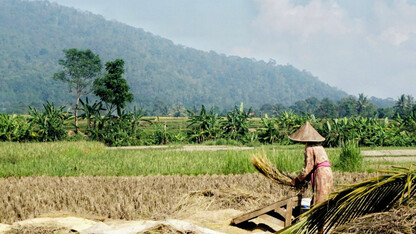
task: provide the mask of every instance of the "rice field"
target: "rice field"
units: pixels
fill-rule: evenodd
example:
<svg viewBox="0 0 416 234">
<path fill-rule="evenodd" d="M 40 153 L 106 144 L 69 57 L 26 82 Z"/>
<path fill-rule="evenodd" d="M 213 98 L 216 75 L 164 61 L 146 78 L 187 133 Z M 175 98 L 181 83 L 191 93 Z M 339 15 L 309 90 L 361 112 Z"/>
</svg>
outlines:
<svg viewBox="0 0 416 234">
<path fill-rule="evenodd" d="M 97 142 L 80 141 L 78 142 L 23 143 L 0 142 L 0 223 L 10 223 L 35 217 L 61 215 L 72 215 L 90 218 L 97 220 L 108 219 L 124 219 L 122 220 L 181 218 L 199 210 L 210 211 L 226 209 L 249 211 L 274 202 L 288 196 L 296 195 L 295 191 L 286 186 L 276 184 L 256 172 L 250 161 L 250 155 L 264 153 L 274 164 L 278 164 L 280 169 L 293 175 L 303 168 L 303 145 L 279 146 L 266 146 L 245 150 L 201 151 L 185 151 L 182 145 L 171 145 L 163 149 L 143 149 L 137 150 L 107 149 L 105 145 Z M 357 182 L 376 175 L 375 170 L 390 168 L 392 164 L 400 166 L 408 166 L 415 162 L 410 161 L 364 160 L 362 171 L 352 173 L 335 171 L 335 186 Z M 336 164 L 341 149 L 335 148 L 325 149 L 332 163 Z M 312 196 L 308 190 L 304 196 Z"/>
<path fill-rule="evenodd" d="M 233 209 L 247 211 L 272 203 L 290 195 L 296 195 L 295 191 L 286 186 L 275 184 L 257 173 L 238 175 L 212 175 L 184 176 L 180 175 L 164 176 L 113 177 L 93 176 L 63 177 L 37 176 L 0 178 L 0 185 L 2 191 L 0 198 L 0 223 L 8 223 L 44 215 L 67 214 L 98 219 L 150 219 L 179 218 L 196 210 L 208 210 Z M 375 175 L 366 173 L 336 173 L 335 185 L 357 182 L 363 178 Z M 310 192 L 304 196 L 311 196 Z"/>
<path fill-rule="evenodd" d="M 96 142 L 80 141 L 76 142 L 27 143 L 0 142 L 0 177 L 21 176 L 123 176 L 160 175 L 172 175 L 229 174 L 243 174 L 256 172 L 249 159 L 251 154 L 265 153 L 273 163 L 277 164 L 282 171 L 289 172 L 299 172 L 303 166 L 303 145 L 285 146 L 268 146 L 258 147 L 251 150 L 195 151 L 181 151 L 181 146 L 171 146 L 165 149 L 124 150 L 120 149 L 112 150 L 107 150 L 103 144 Z M 373 172 L 377 170 L 389 168 L 393 164 L 399 166 L 408 166 L 415 162 L 410 160 L 397 160 L 393 162 L 384 160 L 364 160 L 362 172 Z M 326 150 L 332 164 L 335 165 L 338 159 L 340 148 L 330 148 Z"/>
</svg>

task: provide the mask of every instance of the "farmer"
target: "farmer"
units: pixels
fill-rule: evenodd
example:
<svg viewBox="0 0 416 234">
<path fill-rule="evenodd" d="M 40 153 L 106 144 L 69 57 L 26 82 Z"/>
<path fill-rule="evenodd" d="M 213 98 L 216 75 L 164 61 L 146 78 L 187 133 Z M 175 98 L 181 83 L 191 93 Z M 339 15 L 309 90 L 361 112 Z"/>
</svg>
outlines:
<svg viewBox="0 0 416 234">
<path fill-rule="evenodd" d="M 325 140 L 307 121 L 305 125 L 304 125 L 289 137 L 291 140 L 306 143 L 304 154 L 305 165 L 298 176 L 292 180 L 292 185 L 295 186 L 295 184 L 303 181 L 306 179 L 311 181 L 313 191 L 312 206 L 327 200 L 332 189 L 333 183 L 333 176 L 328 157 L 324 149 L 319 143 Z"/>
</svg>

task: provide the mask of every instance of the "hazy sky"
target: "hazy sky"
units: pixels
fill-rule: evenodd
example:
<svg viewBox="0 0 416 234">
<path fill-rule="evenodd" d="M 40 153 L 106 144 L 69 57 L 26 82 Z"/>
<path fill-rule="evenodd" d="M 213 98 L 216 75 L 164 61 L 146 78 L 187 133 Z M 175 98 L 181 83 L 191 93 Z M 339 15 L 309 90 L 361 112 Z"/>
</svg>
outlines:
<svg viewBox="0 0 416 234">
<path fill-rule="evenodd" d="M 50 0 L 60 4 L 102 15 L 106 18 L 138 27 L 171 40 L 175 43 L 207 51 L 212 50 L 221 53 L 265 60 L 274 59 L 279 64 L 291 64 L 298 68 L 307 70 L 323 81 L 354 95 L 363 93 L 369 96 L 397 98 L 401 94 L 410 94 L 416 97 L 416 0 L 342 0 L 179 0 Z"/>
</svg>

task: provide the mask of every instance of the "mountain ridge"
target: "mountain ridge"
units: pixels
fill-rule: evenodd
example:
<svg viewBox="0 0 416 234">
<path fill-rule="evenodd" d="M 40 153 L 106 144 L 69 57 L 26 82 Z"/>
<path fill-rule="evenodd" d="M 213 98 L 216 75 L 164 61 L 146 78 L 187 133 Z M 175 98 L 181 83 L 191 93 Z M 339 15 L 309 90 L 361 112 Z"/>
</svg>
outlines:
<svg viewBox="0 0 416 234">
<path fill-rule="evenodd" d="M 1 0 L 0 12 L 0 112 L 20 111 L 27 105 L 39 106 L 47 100 L 52 101 L 59 105 L 69 105 L 74 103 L 66 85 L 52 80 L 53 73 L 59 71 L 58 60 L 64 57 L 62 50 L 70 48 L 89 49 L 98 54 L 103 62 L 120 58 L 125 61 L 125 76 L 136 99 L 130 104 L 151 109 L 158 100 L 170 105 L 180 103 L 185 106 L 198 106 L 202 104 L 224 108 L 229 108 L 242 102 L 247 106 L 259 107 L 266 103 L 281 103 L 287 105 L 312 96 L 320 99 L 328 97 L 336 101 L 348 95 L 344 92 L 328 85 L 306 71 L 301 71 L 290 65 L 278 65 L 274 63 L 233 56 L 228 56 L 211 51 L 207 52 L 175 44 L 171 41 L 141 29 L 112 20 L 107 20 L 102 16 L 44 1 Z"/>
</svg>

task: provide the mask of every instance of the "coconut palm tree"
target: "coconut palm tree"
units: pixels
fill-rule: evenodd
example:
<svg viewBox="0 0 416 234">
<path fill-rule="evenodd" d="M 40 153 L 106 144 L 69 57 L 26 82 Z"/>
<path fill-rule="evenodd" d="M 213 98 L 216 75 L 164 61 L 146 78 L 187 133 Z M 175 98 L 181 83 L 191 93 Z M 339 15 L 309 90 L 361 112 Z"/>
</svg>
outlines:
<svg viewBox="0 0 416 234">
<path fill-rule="evenodd" d="M 380 171 L 388 174 L 372 178 L 360 183 L 346 186 L 342 190 L 332 193 L 330 198 L 326 201 L 318 204 L 310 210 L 299 217 L 301 221 L 278 232 L 279 233 L 315 233 L 320 227 L 324 227 L 324 232 L 328 232 L 338 226 L 346 223 L 366 214 L 385 211 L 399 204 L 404 204 L 415 197 L 416 191 L 416 170 L 411 168 L 394 167 L 399 171 Z"/>
<path fill-rule="evenodd" d="M 396 117 L 398 115 L 403 118 L 411 111 L 414 104 L 414 98 L 410 95 L 406 95 L 402 94 L 398 99 L 394 105 L 395 113 Z"/>
<path fill-rule="evenodd" d="M 369 104 L 368 98 L 362 93 L 360 93 L 357 101 L 357 111 L 358 115 L 362 115 L 365 110 Z"/>
</svg>

